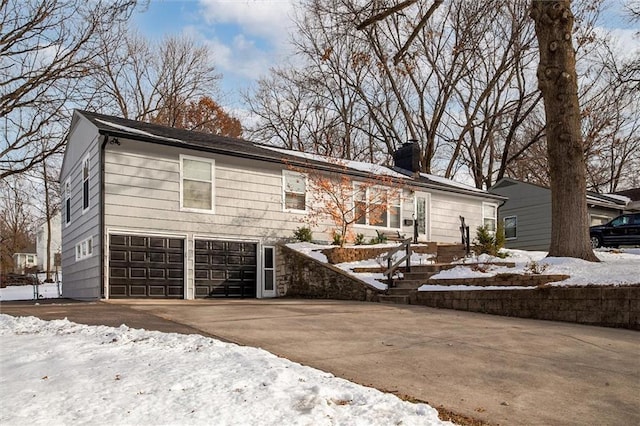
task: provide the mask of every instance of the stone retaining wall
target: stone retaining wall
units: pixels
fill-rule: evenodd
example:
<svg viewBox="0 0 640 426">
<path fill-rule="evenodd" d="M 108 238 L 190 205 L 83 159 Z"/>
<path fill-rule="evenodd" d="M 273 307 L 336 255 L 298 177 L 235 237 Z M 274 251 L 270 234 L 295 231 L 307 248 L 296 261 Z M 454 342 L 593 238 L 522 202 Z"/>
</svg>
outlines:
<svg viewBox="0 0 640 426">
<path fill-rule="evenodd" d="M 415 304 L 438 308 L 453 309 L 525 318 L 572 322 L 584 324 L 640 330 L 640 286 L 630 286 L 626 287 L 550 287 L 526 290 L 488 290 L 466 291 L 437 291 L 417 292 Z"/>
<path fill-rule="evenodd" d="M 283 245 L 277 245 L 276 278 L 278 297 L 322 298 L 327 299 L 370 301 L 374 302 L 378 300 L 378 290 L 355 278 L 340 269 L 328 264 L 323 263 L 299 253 Z"/>
<path fill-rule="evenodd" d="M 549 283 L 562 281 L 569 278 L 569 275 L 555 274 L 544 275 L 544 274 L 539 275 L 507 273 L 502 273 L 494 276 L 484 277 L 460 278 L 448 278 L 438 279 L 431 278 L 424 284 L 432 285 L 455 286 L 467 285 L 470 286 L 526 286 L 535 287 Z"/>
<path fill-rule="evenodd" d="M 336 247 L 321 250 L 330 264 L 335 264 L 358 261 L 369 259 L 375 259 L 389 252 L 394 247 L 388 246 L 383 247 L 353 246 L 344 248 Z M 437 244 L 432 242 L 433 243 L 421 243 L 416 245 L 412 244 L 411 248 L 414 253 L 427 254 L 432 254 L 435 256 L 438 252 L 438 248 Z"/>
</svg>

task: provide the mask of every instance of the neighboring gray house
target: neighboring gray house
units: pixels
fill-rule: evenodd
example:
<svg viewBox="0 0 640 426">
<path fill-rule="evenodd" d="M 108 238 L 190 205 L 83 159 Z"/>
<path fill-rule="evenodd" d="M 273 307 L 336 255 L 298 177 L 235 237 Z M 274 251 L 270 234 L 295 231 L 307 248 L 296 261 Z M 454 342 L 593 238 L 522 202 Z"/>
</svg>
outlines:
<svg viewBox="0 0 640 426">
<path fill-rule="evenodd" d="M 508 178 L 503 178 L 490 188 L 489 192 L 507 197 L 507 201 L 498 208 L 498 217 L 504 226 L 506 239 L 505 248 L 532 250 L 548 250 L 551 236 L 551 192 L 549 188 Z M 628 199 L 620 196 L 587 192 L 587 200 L 590 226 L 605 223 L 621 214 L 625 209 Z"/>
<path fill-rule="evenodd" d="M 347 175 L 357 185 L 358 179 L 370 179 L 385 175 L 401 188 L 400 194 L 392 199 L 382 223 L 374 226 L 366 223 L 354 225 L 354 230 L 371 238 L 378 231 L 397 231 L 411 236 L 415 216 L 422 241 L 460 242 L 459 216 L 463 216 L 472 229 L 483 223 L 496 223 L 498 205 L 504 197 L 432 176 L 415 174 L 410 171 L 345 160 L 329 161 L 324 158 L 236 139 L 172 128 L 76 110 L 73 117 L 60 178 L 62 187 L 62 266 L 65 284 L 62 297 L 85 299 L 135 297 L 192 299 L 203 297 L 276 297 L 275 276 L 275 244 L 291 237 L 295 229 L 307 225 L 311 200 L 307 170 L 319 171 L 331 176 Z M 331 240 L 332 223 L 323 221 L 312 227 L 316 240 Z"/>
</svg>

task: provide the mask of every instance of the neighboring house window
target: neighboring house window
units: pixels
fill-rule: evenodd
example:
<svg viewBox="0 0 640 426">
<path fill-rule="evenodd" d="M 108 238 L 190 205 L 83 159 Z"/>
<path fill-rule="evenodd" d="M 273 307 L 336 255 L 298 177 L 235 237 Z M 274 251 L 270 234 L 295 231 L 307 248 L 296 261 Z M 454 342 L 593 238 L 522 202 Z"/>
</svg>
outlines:
<svg viewBox="0 0 640 426">
<path fill-rule="evenodd" d="M 504 228 L 505 238 L 508 239 L 516 239 L 517 237 L 517 217 L 515 216 L 511 216 L 509 217 L 505 217 L 504 220 Z"/>
<path fill-rule="evenodd" d="M 75 255 L 76 261 L 84 259 L 93 256 L 93 239 L 94 238 L 90 237 L 76 244 L 75 249 Z"/>
<path fill-rule="evenodd" d="M 65 183 L 65 223 L 68 224 L 71 222 L 71 198 L 70 183 L 70 179 L 67 179 Z"/>
<path fill-rule="evenodd" d="M 181 157 L 181 188 L 182 194 L 181 198 L 182 204 L 181 208 L 205 211 L 213 211 L 213 175 L 214 161 L 210 160 Z"/>
<path fill-rule="evenodd" d="M 496 228 L 496 223 L 497 209 L 496 205 L 492 204 L 483 204 L 483 224 L 487 229 L 487 230 L 491 232 L 495 232 Z"/>
<path fill-rule="evenodd" d="M 275 286 L 275 252 L 274 247 L 264 247 L 264 291 L 273 291 Z"/>
<path fill-rule="evenodd" d="M 284 204 L 284 209 L 288 211 L 294 210 L 295 211 L 306 211 L 306 177 L 303 175 L 298 173 L 287 171 L 283 171 Z"/>
<path fill-rule="evenodd" d="M 391 196 L 389 191 L 383 188 L 366 188 L 358 184 L 354 184 L 354 209 L 357 219 L 356 224 L 399 229 L 401 226 L 401 202 L 399 196 Z"/>
<path fill-rule="evenodd" d="M 82 164 L 82 183 L 83 205 L 83 214 L 89 207 L 89 180 L 90 162 L 89 157 L 85 157 Z"/>
<path fill-rule="evenodd" d="M 34 256 L 32 255 L 27 255 L 27 264 L 33 264 L 34 262 Z"/>
</svg>

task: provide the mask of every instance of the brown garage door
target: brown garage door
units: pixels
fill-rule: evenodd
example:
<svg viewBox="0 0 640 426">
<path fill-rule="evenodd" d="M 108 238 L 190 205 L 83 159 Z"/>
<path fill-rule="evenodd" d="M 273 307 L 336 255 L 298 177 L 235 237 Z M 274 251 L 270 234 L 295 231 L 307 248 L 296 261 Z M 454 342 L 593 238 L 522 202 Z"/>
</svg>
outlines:
<svg viewBox="0 0 640 426">
<path fill-rule="evenodd" d="M 197 298 L 214 297 L 235 297 L 256 298 L 257 245 L 253 243 L 226 241 L 195 240 L 195 290 Z"/>
<path fill-rule="evenodd" d="M 111 298 L 138 298 L 142 297 L 155 298 L 184 298 L 184 239 L 126 235 L 111 235 L 109 249 L 109 286 Z"/>
</svg>

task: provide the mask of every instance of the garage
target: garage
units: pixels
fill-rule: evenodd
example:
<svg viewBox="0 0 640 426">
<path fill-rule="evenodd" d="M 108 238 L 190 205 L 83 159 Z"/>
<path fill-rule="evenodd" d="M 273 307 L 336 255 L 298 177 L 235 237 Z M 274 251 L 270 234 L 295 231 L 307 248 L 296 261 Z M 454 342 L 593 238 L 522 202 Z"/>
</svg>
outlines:
<svg viewBox="0 0 640 426">
<path fill-rule="evenodd" d="M 184 297 L 184 239 L 149 236 L 125 235 L 110 235 L 109 248 L 109 297 L 114 298 L 165 298 L 180 299 Z"/>
<path fill-rule="evenodd" d="M 232 297 L 241 298 L 256 298 L 257 243 L 230 241 L 200 240 L 196 239 L 194 243 L 195 259 L 194 265 L 195 283 L 195 297 L 202 298 Z"/>
</svg>

